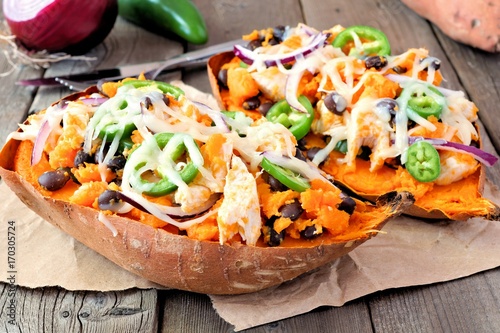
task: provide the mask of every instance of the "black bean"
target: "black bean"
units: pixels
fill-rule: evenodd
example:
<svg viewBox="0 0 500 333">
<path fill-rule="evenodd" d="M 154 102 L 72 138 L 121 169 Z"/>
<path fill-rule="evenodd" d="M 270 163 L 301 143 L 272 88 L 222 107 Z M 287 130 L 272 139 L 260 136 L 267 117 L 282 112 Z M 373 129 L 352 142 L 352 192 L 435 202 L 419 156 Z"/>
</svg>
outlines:
<svg viewBox="0 0 500 333">
<path fill-rule="evenodd" d="M 385 57 L 381 56 L 371 56 L 365 59 L 365 66 L 367 69 L 374 68 L 378 70 L 382 68 L 387 65 L 387 60 Z"/>
<path fill-rule="evenodd" d="M 229 87 L 227 86 L 228 80 L 228 70 L 226 69 L 221 69 L 218 74 L 217 78 L 219 83 L 222 87 L 227 89 Z"/>
<path fill-rule="evenodd" d="M 321 149 L 320 147 L 311 147 L 311 148 L 307 150 L 307 157 L 309 160 L 313 160 L 316 155 Z"/>
<path fill-rule="evenodd" d="M 144 101 L 144 106 L 147 110 L 148 109 L 152 106 L 152 102 L 150 98 L 151 97 L 146 97 Z"/>
<path fill-rule="evenodd" d="M 268 45 L 276 45 L 280 43 L 280 39 L 279 39 L 275 37 L 272 38 L 268 40 Z"/>
<path fill-rule="evenodd" d="M 441 65 L 441 60 L 437 58 L 433 57 L 427 57 L 422 60 L 421 63 L 423 63 L 427 66 L 423 69 L 425 70 L 429 70 L 427 69 L 430 68 L 434 70 L 439 70 Z"/>
<path fill-rule="evenodd" d="M 260 105 L 260 100 L 258 96 L 254 96 L 244 101 L 242 105 L 245 110 L 253 110 L 257 109 Z"/>
<path fill-rule="evenodd" d="M 288 218 L 294 221 L 298 219 L 304 211 L 299 200 L 295 199 L 292 203 L 286 204 L 280 207 L 278 211 L 281 213 L 282 217 Z"/>
<path fill-rule="evenodd" d="M 167 107 L 168 106 L 170 105 L 170 100 L 168 96 L 166 95 L 164 95 L 163 97 L 163 101 Z"/>
<path fill-rule="evenodd" d="M 288 187 L 283 184 L 267 172 L 263 172 L 263 176 L 265 181 L 270 185 L 272 191 L 284 191 L 288 190 Z"/>
<path fill-rule="evenodd" d="M 266 230 L 267 236 L 267 243 L 268 245 L 273 247 L 275 246 L 279 246 L 284 239 L 286 234 L 286 230 L 282 230 L 279 234 L 274 228 L 274 222 L 276 221 L 277 217 L 278 216 L 273 216 L 265 222 L 265 226 L 267 227 L 267 232 Z"/>
<path fill-rule="evenodd" d="M 265 117 L 270 108 L 275 104 L 272 102 L 265 102 L 259 105 L 258 110 L 259 111 L 261 115 Z"/>
<path fill-rule="evenodd" d="M 342 202 L 339 204 L 338 209 L 339 210 L 344 211 L 350 215 L 352 215 L 355 210 L 356 206 L 356 202 L 350 197 L 344 194 L 342 195 L 344 196 Z"/>
<path fill-rule="evenodd" d="M 279 246 L 282 242 L 284 239 L 286 234 L 284 229 L 279 233 L 274 230 L 275 229 L 270 229 L 270 234 L 268 244 L 270 246 Z"/>
<path fill-rule="evenodd" d="M 324 103 L 327 109 L 337 115 L 341 115 L 345 111 L 347 106 L 347 102 L 345 98 L 339 94 L 335 92 L 333 92 L 329 94 L 324 98 Z"/>
<path fill-rule="evenodd" d="M 300 150 L 297 146 L 296 148 L 295 157 L 299 159 L 299 160 L 306 161 L 307 161 L 307 160 L 302 151 L 303 150 Z"/>
<path fill-rule="evenodd" d="M 392 68 L 395 73 L 398 74 L 403 74 L 407 72 L 407 68 L 399 66 L 396 66 Z"/>
<path fill-rule="evenodd" d="M 307 149 L 306 145 L 307 147 L 307 140 L 305 137 L 299 140 L 298 139 L 297 146 L 300 150 L 305 150 Z"/>
<path fill-rule="evenodd" d="M 93 163 L 94 161 L 93 157 L 82 149 L 77 152 L 77 153 L 74 160 L 74 165 L 75 167 L 79 167 L 80 165 L 84 165 L 84 163 Z"/>
<path fill-rule="evenodd" d="M 312 239 L 322 234 L 318 231 L 318 230 L 315 225 L 311 225 L 313 226 L 308 226 L 303 230 L 301 232 L 301 236 L 304 238 L 308 239 Z"/>
<path fill-rule="evenodd" d="M 258 39 L 256 39 L 251 41 L 247 44 L 247 48 L 253 51 L 254 50 L 257 48 L 262 46 L 262 41 Z"/>
<path fill-rule="evenodd" d="M 124 168 L 125 167 L 126 159 L 123 155 L 119 155 L 112 158 L 111 158 L 107 164 L 107 167 L 113 171 L 114 172 L 115 172 Z"/>
<path fill-rule="evenodd" d="M 359 153 L 358 151 L 357 157 L 363 160 L 369 161 L 370 160 L 370 156 L 372 153 L 372 151 L 370 147 L 366 146 L 361 146 L 360 149 Z"/>
<path fill-rule="evenodd" d="M 273 28 L 273 34 L 274 38 L 278 40 L 279 41 L 283 41 L 283 37 L 286 29 L 285 26 L 281 25 L 279 25 Z"/>
<path fill-rule="evenodd" d="M 69 181 L 71 177 L 69 172 L 65 170 L 61 169 L 51 171 L 47 171 L 40 175 L 38 179 L 38 183 L 45 189 L 49 191 L 55 191 L 63 188 L 65 184 Z"/>
<path fill-rule="evenodd" d="M 390 112 L 391 116 L 395 116 L 398 108 L 399 107 L 397 101 L 393 99 L 389 98 L 385 98 L 376 103 L 376 107 L 388 110 Z"/>
<path fill-rule="evenodd" d="M 111 190 L 105 190 L 98 198 L 98 205 L 101 210 L 106 210 L 117 211 L 123 204 L 122 200 L 121 200 L 117 191 Z"/>
</svg>

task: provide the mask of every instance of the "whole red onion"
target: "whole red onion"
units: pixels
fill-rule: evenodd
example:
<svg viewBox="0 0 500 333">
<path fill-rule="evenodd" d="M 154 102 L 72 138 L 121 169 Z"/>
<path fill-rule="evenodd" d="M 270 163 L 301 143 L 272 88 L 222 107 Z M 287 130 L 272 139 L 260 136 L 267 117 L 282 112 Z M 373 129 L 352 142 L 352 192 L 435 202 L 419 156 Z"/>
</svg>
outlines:
<svg viewBox="0 0 500 333">
<path fill-rule="evenodd" d="M 49 52 L 63 52 L 71 54 L 83 54 L 103 41 L 110 32 L 114 25 L 118 14 L 117 0 L 89 0 L 85 1 L 71 0 L 3 0 L 3 13 L 13 35 L 29 50 L 38 51 L 45 50 Z"/>
</svg>

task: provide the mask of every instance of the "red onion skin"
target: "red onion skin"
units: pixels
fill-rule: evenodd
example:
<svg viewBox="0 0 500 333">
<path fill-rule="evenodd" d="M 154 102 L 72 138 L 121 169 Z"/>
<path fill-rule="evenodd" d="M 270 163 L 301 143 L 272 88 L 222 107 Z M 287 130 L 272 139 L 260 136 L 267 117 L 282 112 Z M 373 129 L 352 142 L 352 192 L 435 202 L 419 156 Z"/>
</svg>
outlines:
<svg viewBox="0 0 500 333">
<path fill-rule="evenodd" d="M 95 0 L 82 2 L 74 0 L 56 0 L 38 13 L 35 18 L 23 21 L 15 21 L 13 13 L 5 12 L 5 2 L 10 1 L 14 3 L 18 0 L 4 0 L 4 15 L 13 35 L 29 50 L 38 51 L 45 50 L 51 53 L 56 52 L 64 52 L 70 54 L 83 54 L 99 44 L 107 37 L 114 25 L 118 14 L 117 0 Z"/>
</svg>

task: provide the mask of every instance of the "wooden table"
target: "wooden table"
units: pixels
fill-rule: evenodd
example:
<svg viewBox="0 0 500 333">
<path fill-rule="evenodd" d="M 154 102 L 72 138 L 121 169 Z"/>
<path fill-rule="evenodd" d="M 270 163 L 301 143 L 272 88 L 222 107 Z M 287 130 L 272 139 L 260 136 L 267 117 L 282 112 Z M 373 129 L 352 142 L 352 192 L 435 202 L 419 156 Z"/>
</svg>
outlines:
<svg viewBox="0 0 500 333">
<path fill-rule="evenodd" d="M 450 40 L 435 27 L 412 12 L 397 0 L 378 1 L 362 0 L 341 1 L 337 0 L 231 0 L 195 1 L 206 19 L 210 35 L 209 45 L 237 38 L 253 29 L 304 22 L 319 29 L 326 29 L 338 23 L 346 26 L 356 24 L 372 25 L 381 29 L 388 35 L 394 54 L 403 53 L 408 47 L 427 47 L 431 54 L 442 60 L 442 71 L 447 80 L 445 87 L 464 90 L 479 108 L 484 130 L 496 149 L 500 151 L 500 56 L 478 51 Z M 302 315 L 247 330 L 254 332 L 500 332 L 500 267 L 479 274 L 445 283 L 379 292 L 351 302 L 339 308 L 325 307 Z M 104 293 L 83 291 L 71 292 L 58 288 L 16 289 L 18 327 L 7 325 L 8 285 L 2 284 L 0 288 L 0 332 L 232 332 L 233 327 L 220 318 L 213 309 L 207 296 L 182 291 L 134 290 Z M 25 88 L 13 84 L 20 79 L 79 72 L 94 67 L 103 68 L 117 65 L 159 60 L 200 46 L 187 45 L 147 32 L 119 18 L 112 32 L 105 42 L 88 53 L 96 61 L 86 62 L 67 61 L 55 64 L 47 70 L 24 67 L 18 69 L 11 75 L 0 79 L 0 99 L 2 103 L 0 114 L 0 138 L 3 143 L 6 137 L 29 112 L 41 109 L 69 92 L 66 88 Z M 177 72 L 163 79 L 181 78 L 187 83 L 205 91 L 210 91 L 205 69 Z M 488 170 L 488 176 L 496 185 L 500 185 L 500 164 Z M 7 67 L 4 58 L 0 61 L 0 70 L 5 71 Z M 2 223 L 8 222 L 4 216 Z"/>
</svg>

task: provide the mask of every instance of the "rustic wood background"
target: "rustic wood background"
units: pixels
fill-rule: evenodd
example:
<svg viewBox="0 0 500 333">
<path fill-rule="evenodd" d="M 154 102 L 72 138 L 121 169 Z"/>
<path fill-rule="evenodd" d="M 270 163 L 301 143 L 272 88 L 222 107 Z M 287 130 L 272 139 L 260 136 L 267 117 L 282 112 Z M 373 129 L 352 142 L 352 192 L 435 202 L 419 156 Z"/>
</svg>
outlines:
<svg viewBox="0 0 500 333">
<path fill-rule="evenodd" d="M 395 55 L 411 47 L 427 47 L 434 56 L 442 60 L 442 70 L 447 80 L 445 87 L 464 90 L 480 109 L 480 117 L 484 126 L 486 144 L 500 150 L 500 58 L 498 54 L 488 54 L 454 42 L 440 32 L 436 27 L 412 12 L 398 0 L 321 0 L 215 0 L 211 1 L 193 0 L 206 18 L 210 36 L 209 45 L 237 38 L 251 30 L 282 25 L 295 25 L 301 21 L 320 29 L 328 28 L 336 24 L 348 25 L 363 24 L 381 28 L 388 36 Z M 500 332 L 500 267 L 465 278 L 444 283 L 379 292 L 351 302 L 340 308 L 326 307 L 317 309 L 309 313 L 247 330 L 249 332 Z M 38 289 L 18 288 L 16 294 L 18 327 L 7 324 L 6 312 L 8 285 L 0 284 L 0 332 L 232 332 L 233 327 L 220 318 L 213 309 L 207 296 L 182 291 L 130 290 L 119 292 L 71 292 L 58 288 L 42 288 Z M 18 68 L 12 75 L 0 79 L 0 142 L 4 142 L 6 137 L 29 112 L 41 109 L 69 92 L 64 88 L 28 88 L 15 85 L 17 80 L 67 73 L 82 72 L 91 68 L 104 68 L 117 65 L 154 61 L 203 46 L 186 45 L 148 32 L 119 18 L 113 30 L 105 42 L 86 54 L 98 60 L 86 62 L 67 61 L 55 64 L 46 70 L 27 67 Z M 200 69 L 174 73 L 161 79 L 181 78 L 186 82 L 206 92 L 210 91 L 205 69 Z M 488 176 L 496 185 L 500 185 L 500 166 L 488 169 Z M 5 60 L 0 60 L 0 73 L 8 69 Z"/>
</svg>

